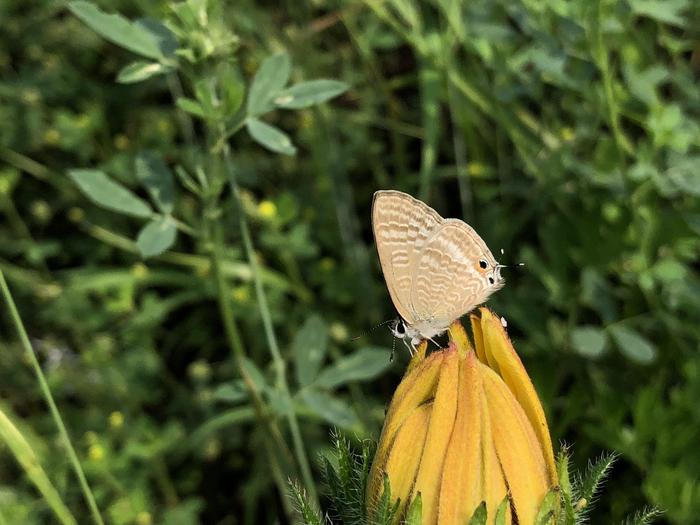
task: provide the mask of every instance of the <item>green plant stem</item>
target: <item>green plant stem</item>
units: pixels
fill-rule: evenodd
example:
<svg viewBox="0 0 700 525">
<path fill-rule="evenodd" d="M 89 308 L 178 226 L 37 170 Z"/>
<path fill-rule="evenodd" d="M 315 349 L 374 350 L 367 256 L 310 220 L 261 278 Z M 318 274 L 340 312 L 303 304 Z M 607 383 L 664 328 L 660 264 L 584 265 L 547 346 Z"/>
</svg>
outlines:
<svg viewBox="0 0 700 525">
<path fill-rule="evenodd" d="M 91 512 L 94 522 L 99 525 L 105 525 L 76 453 L 73 447 L 68 433 L 37 358 L 27 334 L 2 271 L 0 271 L 0 287 L 21 342 L 27 356 L 33 368 L 42 391 L 67 452 L 80 484 L 82 490 Z"/>
<path fill-rule="evenodd" d="M 222 254 L 223 250 L 220 227 L 212 221 L 213 235 L 212 265 L 214 270 L 216 282 L 219 307 L 228 343 L 233 352 L 236 366 L 250 394 L 252 402 L 259 420 L 267 425 L 278 451 L 283 452 L 287 451 L 287 447 L 277 426 L 268 413 L 267 408 L 254 382 L 246 370 L 244 365 L 246 357 L 244 347 L 235 319 L 228 294 L 225 277 L 222 266 L 223 260 Z M 287 493 L 287 484 L 275 450 L 270 445 L 269 439 L 264 441 L 274 479 L 281 496 Z M 293 510 L 287 498 L 281 497 L 288 517 L 292 516 Z"/>
<path fill-rule="evenodd" d="M 271 353 L 277 381 L 277 386 L 280 390 L 282 395 L 288 400 L 287 407 L 285 411 L 290 429 L 295 452 L 302 476 L 311 500 L 318 503 L 318 497 L 310 466 L 301 435 L 300 428 L 294 410 L 289 388 L 286 377 L 286 364 L 280 353 L 273 327 L 270 312 L 251 238 L 249 227 L 242 206 L 239 189 L 236 180 L 231 157 L 229 145 L 225 142 L 222 153 L 227 176 L 238 211 L 239 224 L 247 258 L 252 271 L 258 304 L 261 315 L 269 349 Z M 220 132 L 222 141 L 226 130 L 221 127 Z"/>
<path fill-rule="evenodd" d="M 596 62 L 602 74 L 606 101 L 608 110 L 610 123 L 617 146 L 627 154 L 634 155 L 634 148 L 623 132 L 620 123 L 618 107 L 615 98 L 613 86 L 613 81 L 608 53 L 605 47 L 602 31 L 603 18 L 602 7 L 602 2 L 598 0 L 596 7 L 595 20 L 593 24 L 594 37 L 594 50 L 593 54 Z"/>
</svg>

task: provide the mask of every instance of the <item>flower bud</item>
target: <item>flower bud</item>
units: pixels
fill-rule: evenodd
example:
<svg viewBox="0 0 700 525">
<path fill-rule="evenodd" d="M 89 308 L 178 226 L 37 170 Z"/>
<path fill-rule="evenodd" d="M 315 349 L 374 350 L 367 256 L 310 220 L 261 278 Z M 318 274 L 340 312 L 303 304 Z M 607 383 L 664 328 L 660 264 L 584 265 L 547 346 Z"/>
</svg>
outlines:
<svg viewBox="0 0 700 525">
<path fill-rule="evenodd" d="M 546 494 L 558 484 L 554 455 L 544 412 L 533 385 L 513 347 L 499 318 L 484 307 L 471 316 L 474 344 L 470 342 L 462 325 L 457 320 L 449 328 L 449 347 L 426 355 L 426 342 L 419 347 L 394 395 L 389 407 L 367 485 L 366 504 L 371 519 L 383 492 L 384 476 L 388 477 L 392 500 L 398 500 L 397 523 L 404 518 L 410 502 L 420 493 L 423 525 L 465 525 L 481 503 L 485 503 L 489 523 L 493 523 L 499 506 L 507 497 L 506 524 L 534 525 L 539 507 Z"/>
</svg>

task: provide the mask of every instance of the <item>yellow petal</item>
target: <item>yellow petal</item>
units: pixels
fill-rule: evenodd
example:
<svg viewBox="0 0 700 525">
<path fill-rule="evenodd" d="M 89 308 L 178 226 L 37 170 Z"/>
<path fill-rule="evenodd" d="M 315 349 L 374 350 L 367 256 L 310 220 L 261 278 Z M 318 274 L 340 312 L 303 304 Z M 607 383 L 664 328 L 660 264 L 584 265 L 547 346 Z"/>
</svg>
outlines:
<svg viewBox="0 0 700 525">
<path fill-rule="evenodd" d="M 481 308 L 481 329 L 485 351 L 489 364 L 496 363 L 491 366 L 501 376 L 524 410 L 526 415 L 535 431 L 546 461 L 548 474 L 551 485 L 557 485 L 557 475 L 551 438 L 543 409 L 535 389 L 520 359 L 514 349 L 499 319 L 486 308 Z"/>
<path fill-rule="evenodd" d="M 397 432 L 394 442 L 388 454 L 386 465 L 384 470 L 389 477 L 392 499 L 401 501 L 398 516 L 402 516 L 409 497 L 420 461 L 428 426 L 432 403 L 426 403 L 414 409 Z M 376 497 L 381 496 L 377 493 Z"/>
<path fill-rule="evenodd" d="M 458 319 L 449 326 L 449 335 L 450 341 L 454 343 L 461 357 L 463 358 L 472 351 L 466 331 Z"/>
<path fill-rule="evenodd" d="M 482 501 L 482 425 L 482 389 L 481 378 L 477 369 L 478 360 L 474 352 L 469 352 L 459 366 L 459 388 L 457 392 L 457 414 L 445 458 L 440 488 L 438 524 L 443 525 L 464 525 L 468 522 L 476 508 Z M 495 467 L 500 475 L 500 468 L 496 462 Z M 503 493 L 505 496 L 505 484 Z"/>
<path fill-rule="evenodd" d="M 448 443 L 454 426 L 457 404 L 457 395 L 460 358 L 453 345 L 450 349 L 439 352 L 445 355 L 435 396 L 424 448 L 413 494 L 421 493 L 422 499 L 422 525 L 433 525 L 437 523 L 439 492 L 444 460 Z"/>
<path fill-rule="evenodd" d="M 374 501 L 381 492 L 383 485 L 383 471 L 387 457 L 387 453 L 394 440 L 396 432 L 416 407 L 433 397 L 440 375 L 441 365 L 444 359 L 445 352 L 435 352 L 421 362 L 412 370 L 406 374 L 397 388 L 386 415 L 385 421 L 369 476 L 366 497 L 368 504 Z"/>
<path fill-rule="evenodd" d="M 477 315 L 473 314 L 470 317 L 474 341 L 474 345 L 476 353 L 480 361 L 485 364 L 488 364 L 484 347 L 482 330 L 481 329 L 481 320 Z"/>
<path fill-rule="evenodd" d="M 534 431 L 522 408 L 502 379 L 492 370 L 484 365 L 480 365 L 483 372 L 484 391 L 489 410 L 495 448 L 506 482 L 509 488 L 518 523 L 522 525 L 533 525 L 539 506 L 550 487 L 544 456 Z"/>
<path fill-rule="evenodd" d="M 426 339 L 419 344 L 410 361 L 407 367 L 406 374 L 410 372 L 419 364 L 425 359 L 428 343 Z"/>
<path fill-rule="evenodd" d="M 503 473 L 498 458 L 493 438 L 489 411 L 483 386 L 483 381 L 479 375 L 479 398 L 481 409 L 481 428 L 482 466 L 482 492 L 480 500 L 487 502 L 487 516 L 495 516 L 499 506 L 507 494 L 507 488 Z M 506 524 L 511 524 L 511 513 L 509 505 L 506 511 Z M 477 372 L 482 373 L 482 367 L 478 367 Z"/>
</svg>

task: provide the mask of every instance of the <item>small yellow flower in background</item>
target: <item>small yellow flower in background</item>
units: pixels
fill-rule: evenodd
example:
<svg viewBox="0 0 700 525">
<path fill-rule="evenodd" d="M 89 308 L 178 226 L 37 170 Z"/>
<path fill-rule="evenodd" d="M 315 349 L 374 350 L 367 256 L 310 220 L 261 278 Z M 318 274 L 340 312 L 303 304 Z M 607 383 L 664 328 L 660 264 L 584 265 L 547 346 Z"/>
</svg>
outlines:
<svg viewBox="0 0 700 525">
<path fill-rule="evenodd" d="M 236 303 L 247 303 L 250 299 L 250 292 L 248 286 L 238 286 L 232 290 L 231 294 L 233 299 Z"/>
<path fill-rule="evenodd" d="M 137 514 L 136 519 L 136 523 L 139 525 L 151 525 L 153 522 L 152 516 L 149 512 L 145 511 L 142 511 Z"/>
<path fill-rule="evenodd" d="M 104 458 L 105 454 L 104 448 L 98 444 L 94 444 L 89 447 L 88 454 L 89 458 L 94 461 L 100 461 Z"/>
<path fill-rule="evenodd" d="M 57 129 L 53 128 L 50 128 L 45 131 L 43 138 L 44 142 L 48 145 L 54 146 L 60 143 L 61 138 L 61 134 Z"/>
<path fill-rule="evenodd" d="M 148 276 L 149 271 L 148 267 L 144 263 L 139 262 L 134 264 L 131 268 L 131 272 L 133 276 L 137 279 L 143 279 Z"/>
<path fill-rule="evenodd" d="M 560 131 L 560 135 L 563 140 L 567 142 L 569 142 L 575 138 L 575 131 L 570 127 L 563 127 Z"/>
<path fill-rule="evenodd" d="M 115 429 L 119 429 L 123 427 L 124 422 L 124 418 L 123 414 L 119 411 L 113 411 L 109 417 L 109 423 L 111 427 Z"/>
<path fill-rule="evenodd" d="M 117 134 L 114 139 L 114 143 L 115 147 L 119 150 L 126 150 L 128 147 L 130 143 L 129 138 L 124 134 Z"/>
<path fill-rule="evenodd" d="M 486 167 L 484 164 L 477 162 L 471 162 L 467 164 L 467 172 L 469 176 L 476 177 L 480 177 L 486 174 Z"/>
<path fill-rule="evenodd" d="M 507 496 L 506 524 L 534 525 L 538 510 L 546 494 L 559 483 L 549 431 L 539 398 L 498 317 L 485 308 L 480 308 L 480 315 L 471 315 L 474 343 L 472 347 L 463 326 L 457 320 L 449 329 L 450 342 L 449 347 L 426 356 L 426 342 L 421 345 L 396 391 L 389 407 L 367 485 L 366 501 L 370 517 L 382 494 L 385 474 L 389 479 L 392 500 L 400 500 L 397 521 L 403 519 L 410 502 L 420 493 L 423 525 L 466 525 L 480 503 L 485 502 L 489 524 L 493 522 L 499 507 Z"/>
<path fill-rule="evenodd" d="M 258 205 L 258 213 L 261 218 L 265 220 L 270 220 L 277 216 L 277 207 L 275 203 L 271 201 L 267 200 L 262 200 Z"/>
</svg>

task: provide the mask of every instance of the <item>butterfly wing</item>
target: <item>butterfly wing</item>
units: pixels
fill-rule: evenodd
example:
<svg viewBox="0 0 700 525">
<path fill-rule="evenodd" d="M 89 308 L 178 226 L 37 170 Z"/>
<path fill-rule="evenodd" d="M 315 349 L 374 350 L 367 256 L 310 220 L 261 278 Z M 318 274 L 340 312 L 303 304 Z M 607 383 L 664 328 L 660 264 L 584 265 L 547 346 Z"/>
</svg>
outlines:
<svg viewBox="0 0 700 525">
<path fill-rule="evenodd" d="M 375 240 L 382 270 L 392 300 L 398 312 L 410 325 L 415 321 L 415 313 L 411 303 L 411 295 L 413 271 L 418 255 L 437 227 L 444 222 L 443 218 L 429 206 L 407 194 L 392 190 L 375 191 L 372 210 L 372 221 Z"/>
<path fill-rule="evenodd" d="M 431 325 L 445 327 L 453 321 L 487 300 L 489 296 L 501 286 L 502 282 L 490 284 L 487 275 L 479 269 L 479 260 L 487 260 L 490 269 L 498 264 L 483 240 L 472 228 L 462 221 L 455 219 L 449 219 L 444 221 L 424 244 L 414 266 L 411 281 L 410 301 L 413 306 L 417 320 L 427 322 Z"/>
</svg>

